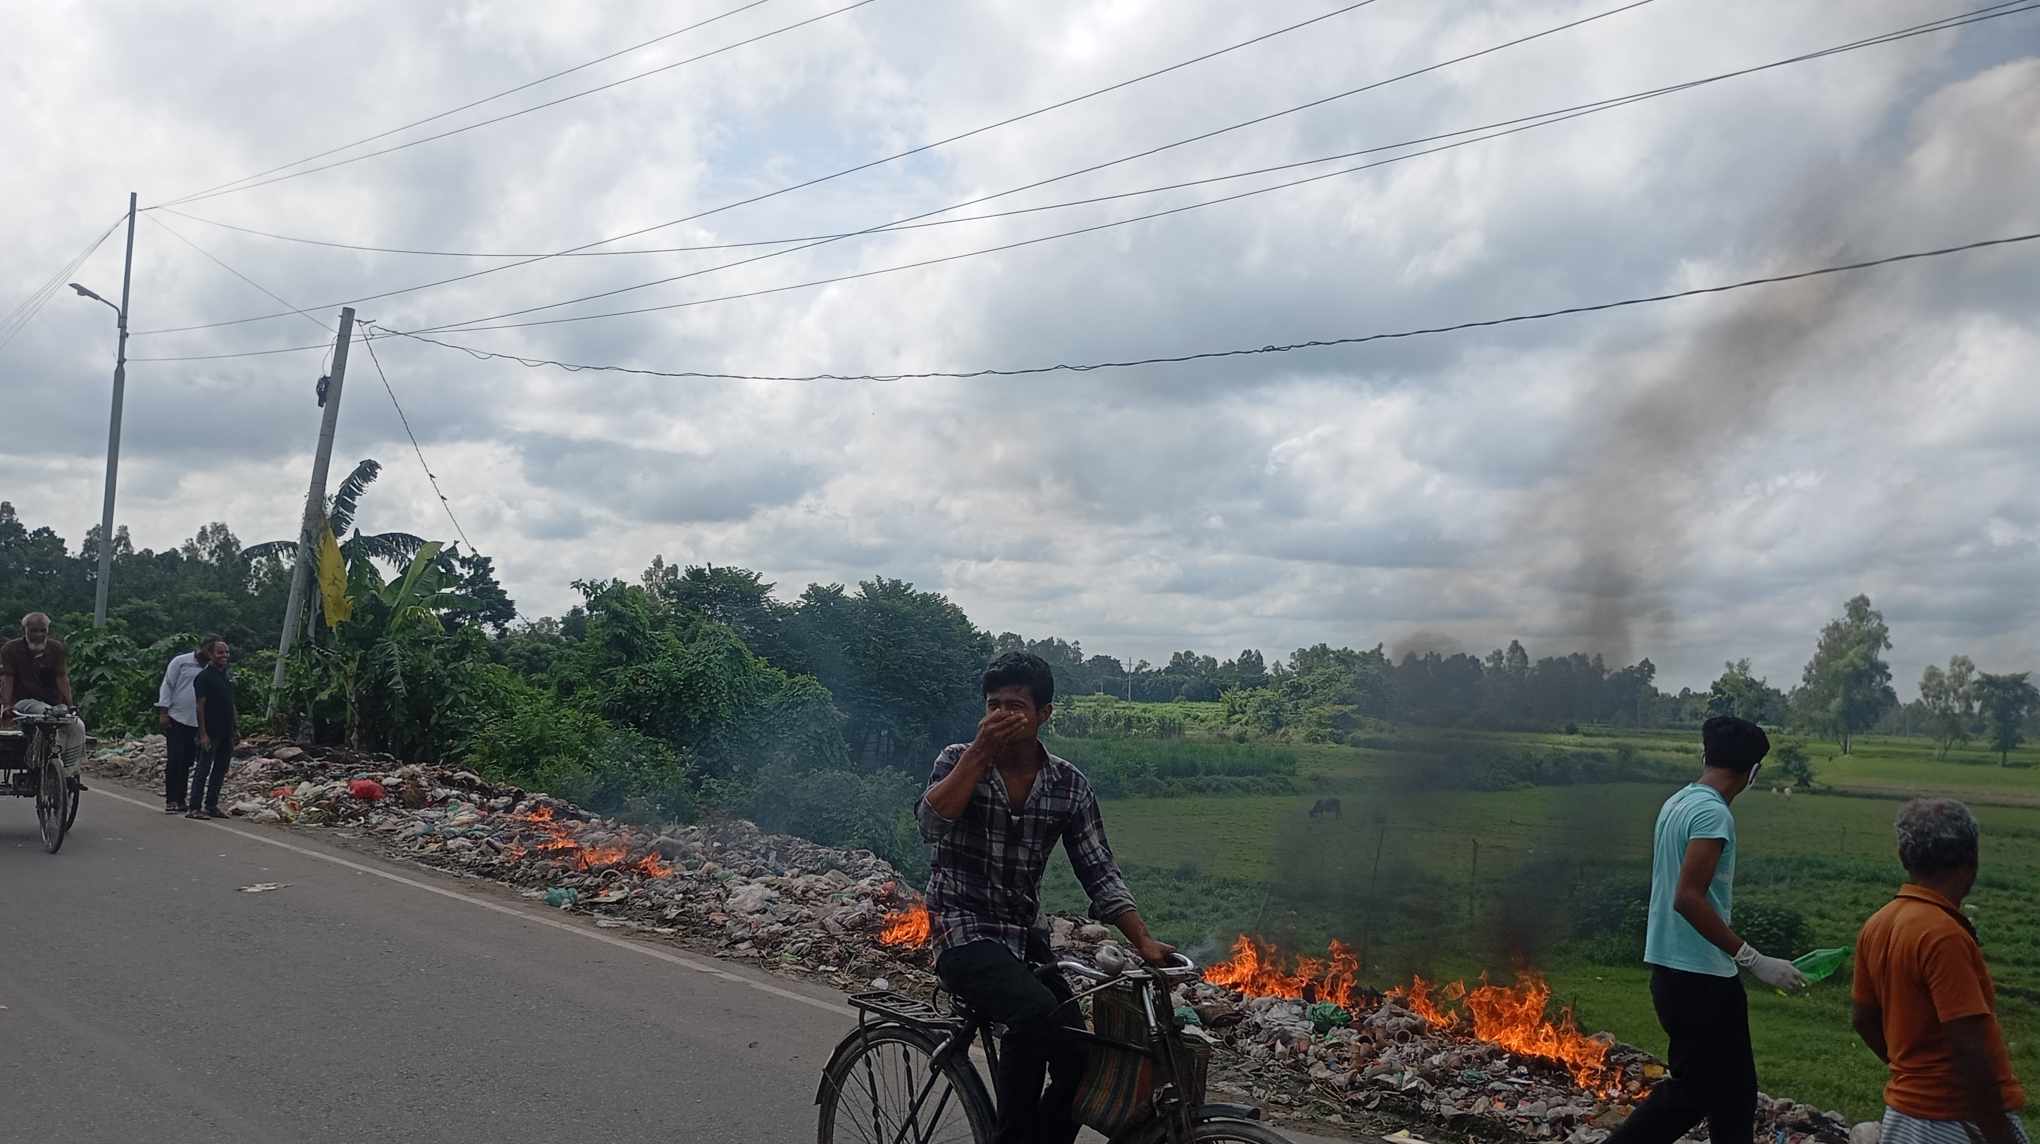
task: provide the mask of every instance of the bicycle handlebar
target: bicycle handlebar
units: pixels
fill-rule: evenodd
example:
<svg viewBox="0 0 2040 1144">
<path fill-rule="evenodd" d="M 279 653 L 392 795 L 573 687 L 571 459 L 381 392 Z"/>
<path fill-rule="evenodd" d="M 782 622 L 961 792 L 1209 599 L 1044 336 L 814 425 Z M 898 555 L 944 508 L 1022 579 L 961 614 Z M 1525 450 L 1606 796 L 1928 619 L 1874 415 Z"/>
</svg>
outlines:
<svg viewBox="0 0 2040 1144">
<path fill-rule="evenodd" d="M 1095 982 L 1106 982 L 1118 979 L 1135 979 L 1152 976 L 1171 981 L 1191 978 L 1199 974 L 1199 968 L 1191 959 L 1180 953 L 1173 953 L 1168 964 L 1158 966 L 1138 965 L 1125 965 L 1113 970 L 1096 968 L 1080 962 L 1063 960 L 1057 962 L 1058 969 Z"/>
</svg>

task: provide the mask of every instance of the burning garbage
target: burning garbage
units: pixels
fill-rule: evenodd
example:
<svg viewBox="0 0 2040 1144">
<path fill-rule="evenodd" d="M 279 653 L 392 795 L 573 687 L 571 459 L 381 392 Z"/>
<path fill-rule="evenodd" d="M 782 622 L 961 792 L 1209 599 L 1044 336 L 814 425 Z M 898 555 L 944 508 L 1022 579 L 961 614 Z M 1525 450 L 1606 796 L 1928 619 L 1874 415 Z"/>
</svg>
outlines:
<svg viewBox="0 0 2040 1144">
<path fill-rule="evenodd" d="M 493 782 L 458 767 L 405 764 L 393 758 L 259 739 L 241 743 L 221 801 L 234 816 L 254 823 L 330 827 L 375 845 L 396 859 L 513 885 L 534 902 L 592 916 L 599 927 L 639 931 L 853 990 L 881 986 L 925 996 L 936 986 L 929 968 L 930 915 L 891 865 L 867 851 L 833 849 L 734 820 L 655 830 L 594 815 L 562 800 Z M 1662 1064 L 1640 1050 L 1580 1030 L 1566 1010 L 1551 1014 L 1549 985 L 1529 975 L 1509 984 L 1411 981 L 1388 991 L 1368 985 L 1356 951 L 1335 941 L 1322 956 L 1294 956 L 1244 935 L 1175 999 L 1178 1015 L 1204 1027 L 1218 1046 L 1211 1081 L 1282 1113 L 1338 1124 L 1420 1122 L 1431 1140 L 1441 1127 L 1463 1136 L 1598 1144 L 1665 1072 Z M 1778 1144 L 1846 1144 L 1848 1123 L 1804 1104 L 1759 1097 L 1760 1138 Z M 96 772 L 142 785 L 162 784 L 164 740 L 154 736 L 101 749 L 90 764 Z M 1049 918 L 1052 944 L 1063 956 L 1089 958 L 1112 932 L 1083 918 Z"/>
</svg>

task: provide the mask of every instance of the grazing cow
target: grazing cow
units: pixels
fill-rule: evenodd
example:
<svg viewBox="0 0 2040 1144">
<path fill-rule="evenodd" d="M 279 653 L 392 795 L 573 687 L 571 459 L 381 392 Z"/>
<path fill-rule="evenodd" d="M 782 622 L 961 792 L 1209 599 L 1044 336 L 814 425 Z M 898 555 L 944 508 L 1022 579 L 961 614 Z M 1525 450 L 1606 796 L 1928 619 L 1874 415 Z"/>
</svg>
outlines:
<svg viewBox="0 0 2040 1144">
<path fill-rule="evenodd" d="M 1342 817 L 1340 800 L 1336 798 L 1324 798 L 1317 801 L 1309 811 L 1309 816 L 1315 818 L 1328 814 L 1335 818 Z"/>
</svg>

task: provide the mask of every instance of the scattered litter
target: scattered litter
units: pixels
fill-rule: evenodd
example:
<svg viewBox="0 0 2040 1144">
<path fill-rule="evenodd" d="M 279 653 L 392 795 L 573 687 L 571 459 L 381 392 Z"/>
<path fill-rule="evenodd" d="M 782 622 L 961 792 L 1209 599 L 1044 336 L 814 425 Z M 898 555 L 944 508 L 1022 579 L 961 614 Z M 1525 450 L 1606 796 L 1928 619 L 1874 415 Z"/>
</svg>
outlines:
<svg viewBox="0 0 2040 1144">
<path fill-rule="evenodd" d="M 291 883 L 265 882 L 259 882 L 240 887 L 238 892 L 247 893 L 264 893 L 278 890 L 288 887 Z"/>
</svg>

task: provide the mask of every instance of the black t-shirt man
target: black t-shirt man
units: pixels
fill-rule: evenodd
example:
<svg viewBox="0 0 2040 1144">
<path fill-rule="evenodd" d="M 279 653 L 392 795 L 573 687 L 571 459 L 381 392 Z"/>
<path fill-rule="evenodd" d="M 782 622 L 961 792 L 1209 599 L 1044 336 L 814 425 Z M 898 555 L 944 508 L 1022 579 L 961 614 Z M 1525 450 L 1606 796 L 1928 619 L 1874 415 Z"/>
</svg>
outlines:
<svg viewBox="0 0 2040 1144">
<path fill-rule="evenodd" d="M 195 697 L 201 706 L 202 716 L 199 731 L 215 744 L 232 742 L 235 736 L 237 716 L 231 679 L 226 670 L 216 666 L 209 666 L 194 679 Z"/>
</svg>

